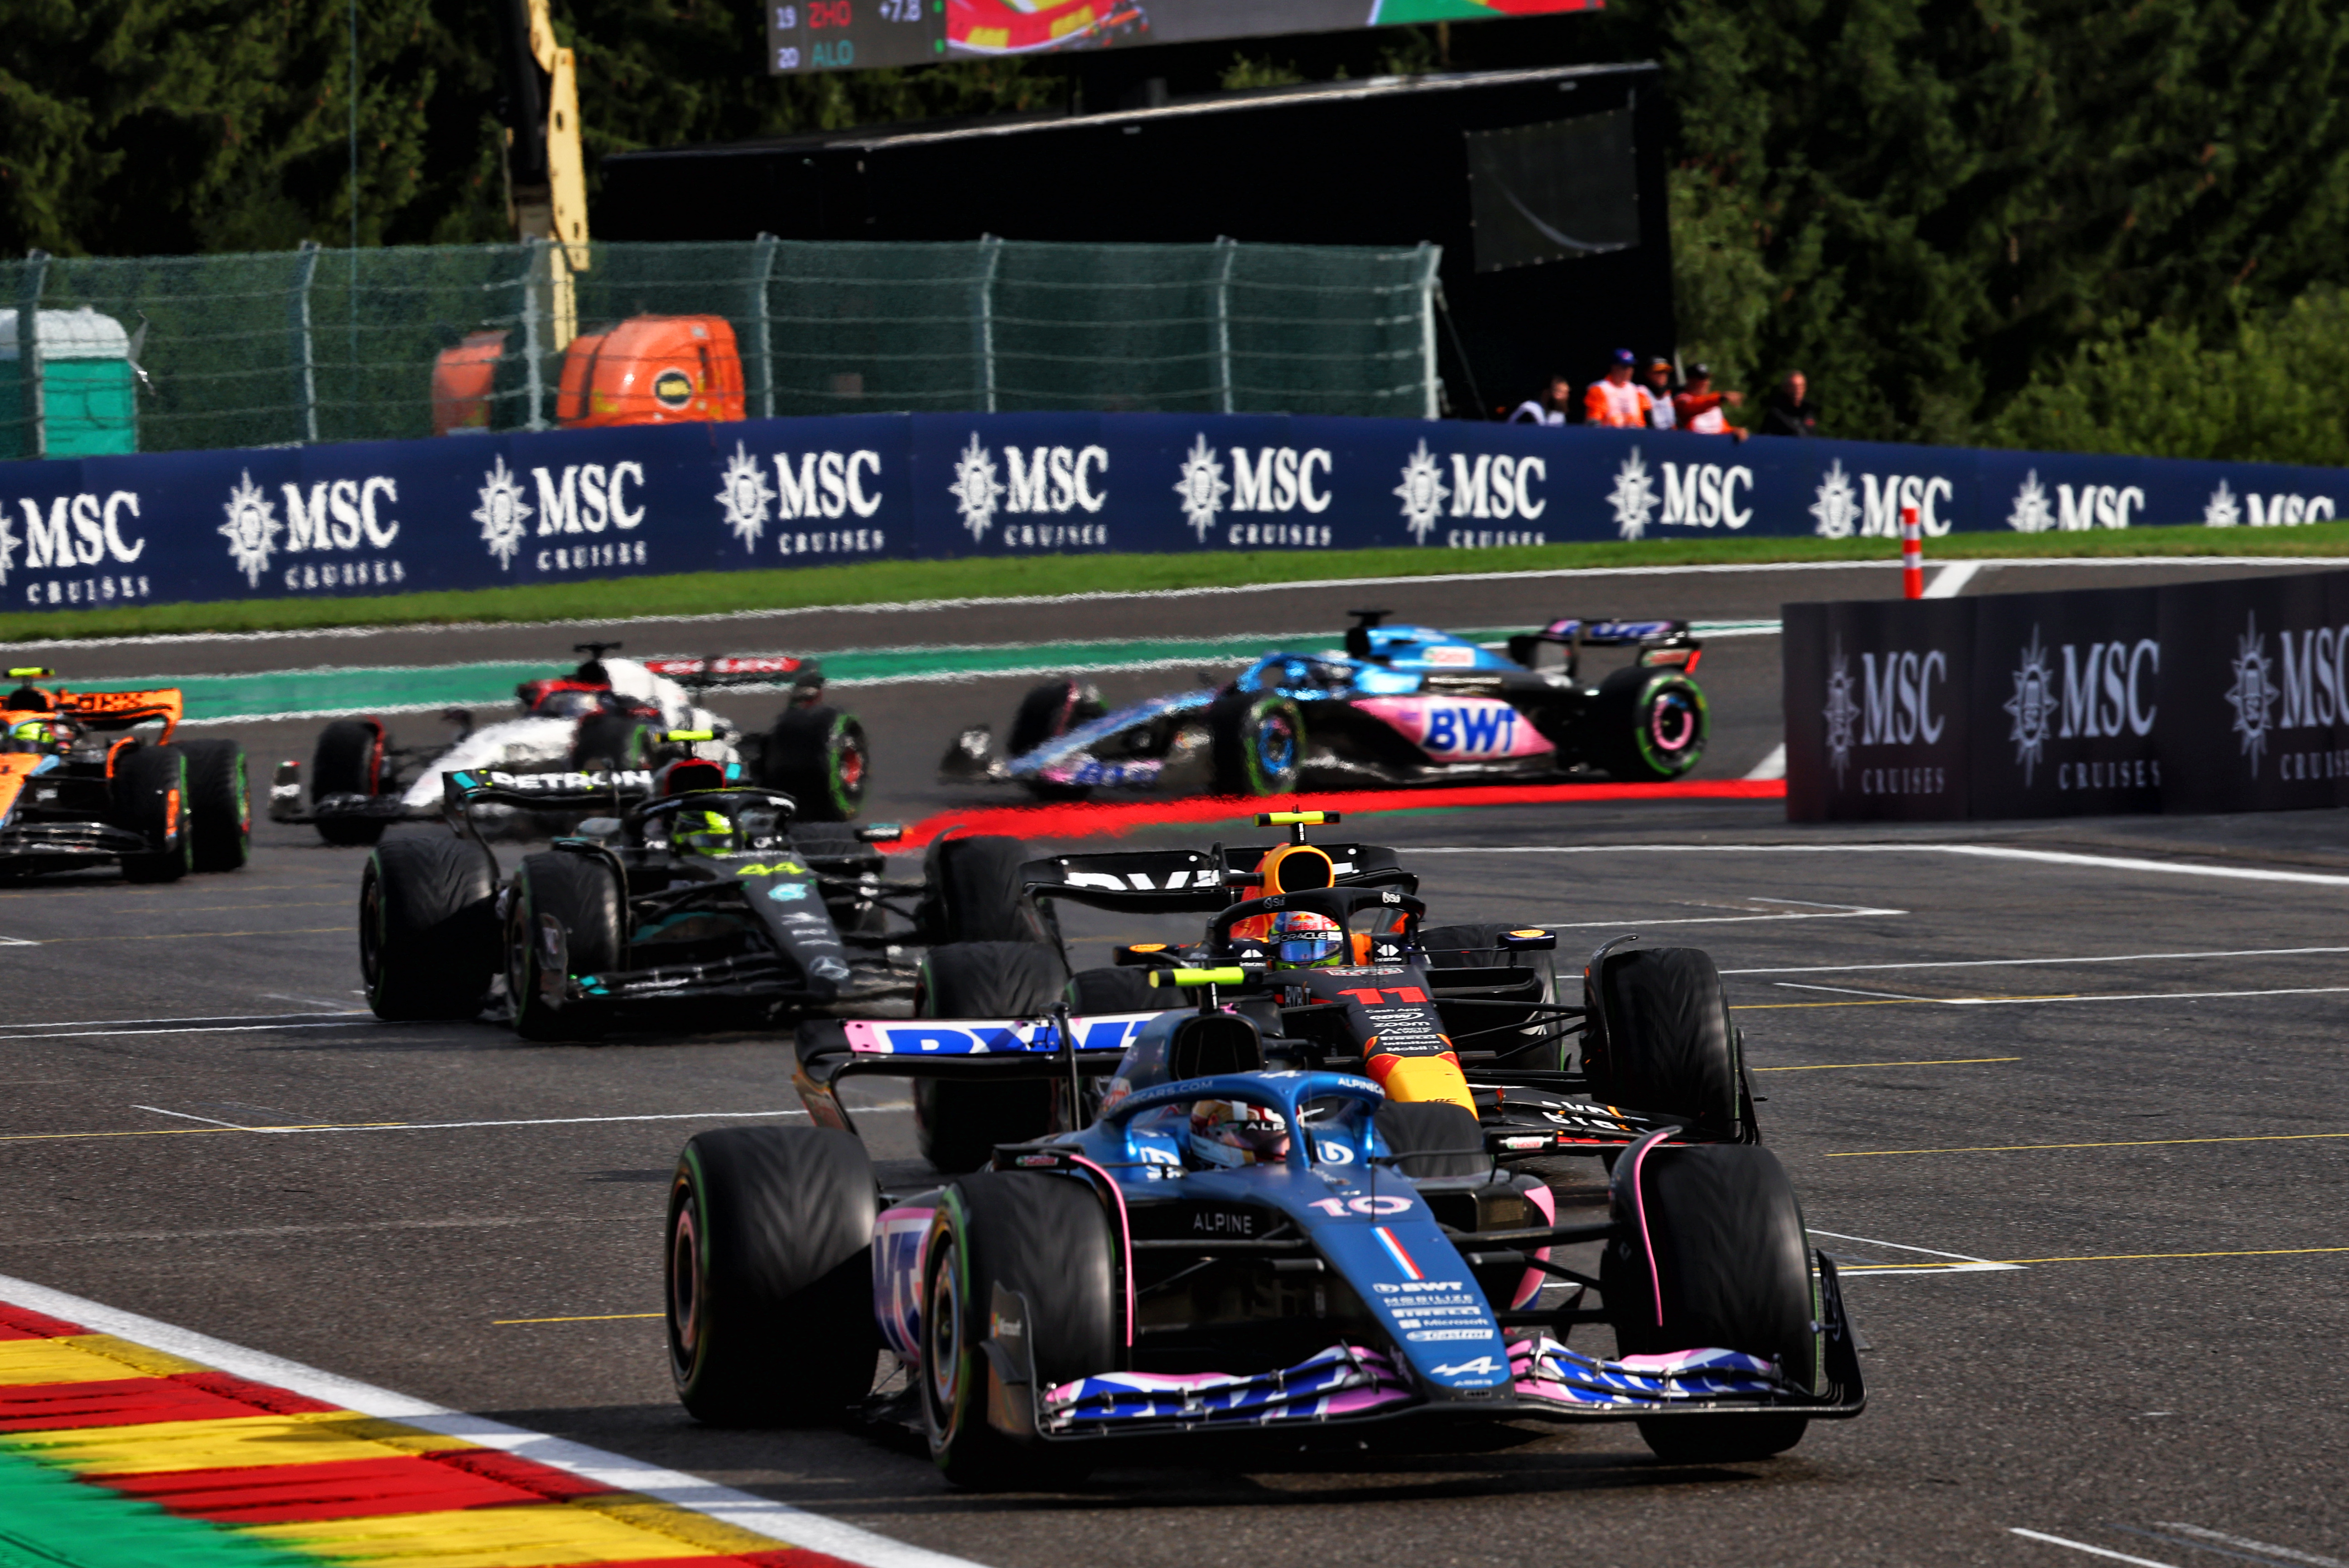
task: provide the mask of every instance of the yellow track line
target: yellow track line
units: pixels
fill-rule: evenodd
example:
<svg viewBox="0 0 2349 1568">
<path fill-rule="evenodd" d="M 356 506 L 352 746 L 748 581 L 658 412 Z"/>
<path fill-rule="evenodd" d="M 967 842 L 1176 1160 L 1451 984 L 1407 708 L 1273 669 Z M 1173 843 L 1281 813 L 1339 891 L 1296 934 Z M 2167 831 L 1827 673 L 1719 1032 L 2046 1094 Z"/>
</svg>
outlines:
<svg viewBox="0 0 2349 1568">
<path fill-rule="evenodd" d="M 1751 1068 L 1754 1072 L 1772 1072 L 1832 1070 L 1849 1068 L 1877 1068 L 1918 1065 L 1975 1064 L 2016 1062 L 2023 1058 L 2012 1056 L 1990 1058 L 1943 1059 L 1845 1064 L 1826 1064 Z"/>
<path fill-rule="evenodd" d="M 2106 1147 L 2149 1147 L 2168 1145 L 2233 1143 L 2253 1141 L 2299 1141 L 2349 1138 L 2349 1131 L 2321 1134 L 2295 1135 L 2258 1135 L 2016 1146 L 1971 1146 L 1952 1147 L 1830 1152 L 1826 1158 L 1848 1158 L 1970 1152 L 2013 1152 Z"/>
<path fill-rule="evenodd" d="M 659 1313 L 638 1313 L 635 1314 L 553 1317 L 513 1320 L 492 1320 L 492 1326 L 521 1325 L 548 1324 L 632 1320 L 631 1319 L 660 1318 L 666 1314 Z"/>
</svg>

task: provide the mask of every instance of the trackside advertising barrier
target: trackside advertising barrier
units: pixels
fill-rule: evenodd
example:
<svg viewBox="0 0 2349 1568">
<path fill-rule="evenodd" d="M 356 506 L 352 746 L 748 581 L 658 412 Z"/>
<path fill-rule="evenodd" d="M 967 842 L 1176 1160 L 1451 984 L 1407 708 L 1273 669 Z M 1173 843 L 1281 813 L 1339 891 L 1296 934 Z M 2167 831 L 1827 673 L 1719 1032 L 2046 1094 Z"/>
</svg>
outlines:
<svg viewBox="0 0 2349 1568">
<path fill-rule="evenodd" d="M 2349 471 L 1867 443 L 1461 422 L 1304 416 L 1025 413 L 995 415 L 884 414 L 676 424 L 0 463 L 0 607 L 16 609 L 401 592 L 864 560 L 1052 553 L 1324 550 L 1387 545 L 1444 549 L 1706 534 L 1898 537 L 1901 507 L 1918 507 L 1924 532 L 2111 528 L 2174 524 L 2263 526 L 2332 519 L 2349 493 Z"/>
<path fill-rule="evenodd" d="M 2349 570 L 2168 586 L 1961 598 L 1789 605 L 1783 610 L 1788 817 L 1792 820 L 2011 818 L 2150 812 L 2226 812 L 2349 805 Z"/>
</svg>

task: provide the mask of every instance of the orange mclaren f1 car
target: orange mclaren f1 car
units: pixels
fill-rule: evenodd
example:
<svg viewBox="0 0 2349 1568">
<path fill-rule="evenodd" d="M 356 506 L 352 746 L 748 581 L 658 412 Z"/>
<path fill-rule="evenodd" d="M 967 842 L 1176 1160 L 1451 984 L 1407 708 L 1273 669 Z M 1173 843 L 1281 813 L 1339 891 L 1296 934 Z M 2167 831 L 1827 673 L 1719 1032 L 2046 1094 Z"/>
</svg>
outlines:
<svg viewBox="0 0 2349 1568">
<path fill-rule="evenodd" d="M 179 689 L 89 692 L 31 684 L 55 673 L 47 668 L 17 668 L 5 673 L 21 684 L 0 698 L 0 878 L 117 863 L 132 882 L 169 882 L 189 872 L 237 870 L 248 858 L 251 824 L 245 756 L 238 742 L 222 739 L 173 742 L 184 707 Z M 162 728 L 151 740 L 136 732 L 155 722 Z"/>
</svg>

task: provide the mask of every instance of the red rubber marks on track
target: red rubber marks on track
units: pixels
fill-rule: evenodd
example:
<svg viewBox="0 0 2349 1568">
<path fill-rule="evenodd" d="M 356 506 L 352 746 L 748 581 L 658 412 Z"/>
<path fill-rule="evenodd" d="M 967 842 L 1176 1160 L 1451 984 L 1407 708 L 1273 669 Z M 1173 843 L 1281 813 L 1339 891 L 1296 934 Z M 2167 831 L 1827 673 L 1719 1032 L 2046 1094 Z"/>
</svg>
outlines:
<svg viewBox="0 0 2349 1568">
<path fill-rule="evenodd" d="M 887 848 L 901 851 L 922 848 L 938 837 L 988 834 L 1034 839 L 1061 839 L 1121 836 L 1145 826 L 1225 822 L 1250 823 L 1259 811 L 1328 810 L 1352 815 L 1378 813 L 1444 811 L 1483 806 L 1577 804 L 1640 800 L 1758 800 L 1785 798 L 1785 781 L 1740 779 L 1651 783 L 1494 785 L 1335 793 L 1284 797 L 1220 797 L 967 808 L 940 813 L 908 826 L 905 838 Z"/>
</svg>

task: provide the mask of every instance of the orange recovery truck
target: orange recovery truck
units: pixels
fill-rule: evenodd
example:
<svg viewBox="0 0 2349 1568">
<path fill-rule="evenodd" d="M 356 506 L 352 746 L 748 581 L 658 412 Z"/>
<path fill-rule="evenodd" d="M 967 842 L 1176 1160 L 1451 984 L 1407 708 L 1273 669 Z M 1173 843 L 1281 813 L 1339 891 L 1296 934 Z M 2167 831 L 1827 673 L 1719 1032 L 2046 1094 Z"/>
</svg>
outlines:
<svg viewBox="0 0 2349 1568">
<path fill-rule="evenodd" d="M 746 417 L 743 372 L 733 328 L 723 317 L 643 315 L 576 337 L 565 350 L 556 401 L 555 424 L 569 429 L 690 421 L 738 421 Z M 435 435 L 492 430 L 498 369 L 510 335 L 502 330 L 476 331 L 438 356 L 432 378 Z"/>
</svg>

